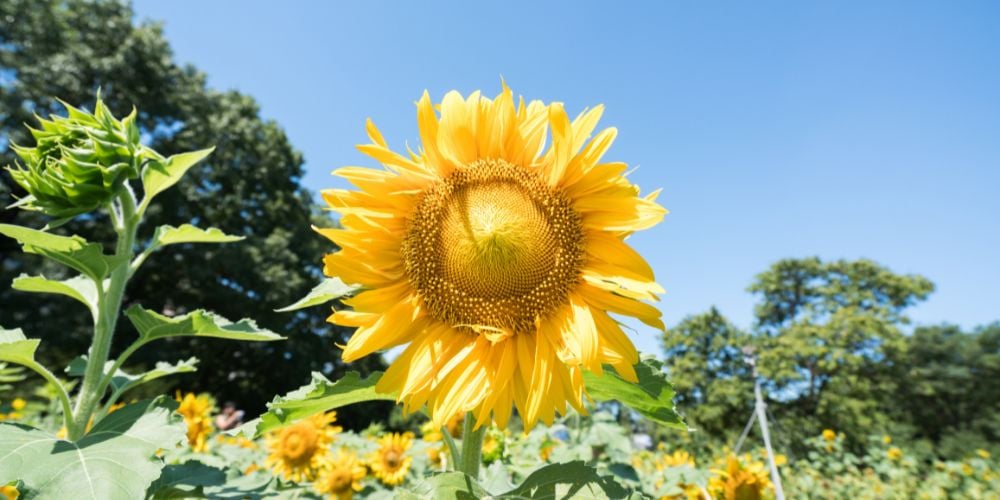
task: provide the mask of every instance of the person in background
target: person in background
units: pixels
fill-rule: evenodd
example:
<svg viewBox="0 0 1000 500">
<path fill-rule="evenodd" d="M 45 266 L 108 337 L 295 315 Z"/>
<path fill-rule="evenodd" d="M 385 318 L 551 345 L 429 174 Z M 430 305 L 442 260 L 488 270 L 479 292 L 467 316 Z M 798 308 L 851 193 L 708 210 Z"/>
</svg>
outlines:
<svg viewBox="0 0 1000 500">
<path fill-rule="evenodd" d="M 218 430 L 222 431 L 234 428 L 241 424 L 244 416 L 244 411 L 237 409 L 234 402 L 230 401 L 226 401 L 223 405 L 222 410 L 215 418 L 215 425 Z"/>
</svg>

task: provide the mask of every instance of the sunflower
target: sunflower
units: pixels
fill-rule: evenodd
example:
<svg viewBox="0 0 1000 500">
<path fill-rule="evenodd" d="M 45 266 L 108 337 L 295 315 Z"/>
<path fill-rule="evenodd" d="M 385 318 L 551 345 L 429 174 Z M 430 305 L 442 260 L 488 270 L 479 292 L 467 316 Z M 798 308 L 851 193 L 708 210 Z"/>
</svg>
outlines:
<svg viewBox="0 0 1000 500">
<path fill-rule="evenodd" d="M 772 488 L 767 469 L 762 462 L 752 462 L 745 467 L 736 456 L 729 455 L 726 460 L 726 470 L 712 470 L 713 476 L 709 481 L 709 489 L 715 497 L 727 500 L 757 500 L 764 498 L 765 490 Z"/>
<path fill-rule="evenodd" d="M 634 382 L 638 353 L 611 313 L 633 317 L 662 330 L 659 310 L 647 303 L 663 292 L 646 261 L 623 241 L 630 233 L 657 225 L 667 211 L 655 202 L 658 191 L 644 197 L 625 177 L 626 163 L 600 161 L 618 132 L 606 128 L 589 140 L 604 109 L 601 105 L 570 120 L 561 103 L 517 102 L 506 84 L 495 99 L 449 92 L 437 108 L 425 92 L 416 106 L 422 149 L 402 155 L 391 150 L 371 120 L 366 125 L 371 142 L 358 148 L 382 164 L 383 170 L 347 166 L 334 172 L 352 183 L 357 190 L 330 189 L 322 192 L 331 209 L 340 213 L 341 229 L 316 229 L 337 244 L 341 250 L 324 258 L 324 273 L 361 286 L 364 291 L 344 302 L 354 309 L 335 311 L 328 321 L 357 329 L 344 348 L 343 359 L 349 362 L 387 348 L 408 344 L 376 385 L 379 392 L 396 394 L 408 413 L 427 405 L 435 425 L 472 411 L 479 426 L 491 419 L 504 428 L 515 406 L 528 429 L 539 419 L 549 423 L 569 405 L 583 412 L 583 369 L 601 374 L 604 363 L 612 366 L 622 377 Z"/>
<path fill-rule="evenodd" d="M 360 481 L 366 476 L 366 469 L 362 462 L 353 453 L 341 450 L 333 457 L 323 463 L 313 488 L 320 494 L 329 494 L 329 499 L 342 500 L 348 500 L 352 498 L 354 492 L 363 490 Z"/>
<path fill-rule="evenodd" d="M 683 450 L 678 450 L 670 454 L 659 455 L 653 464 L 658 472 L 662 472 L 668 469 L 683 467 L 695 468 L 695 460 L 691 454 Z M 687 499 L 696 500 L 702 497 L 702 490 L 697 484 L 689 483 L 678 483 L 675 488 L 680 493 L 662 496 L 660 500 L 676 500 Z M 666 481 L 665 475 L 661 474 L 655 483 L 656 489 L 662 489 Z"/>
<path fill-rule="evenodd" d="M 305 480 L 312 480 L 328 451 L 329 445 L 343 428 L 332 425 L 336 418 L 336 412 L 328 412 L 314 415 L 303 419 L 290 426 L 285 427 L 268 435 L 266 439 L 270 454 L 265 459 L 266 466 L 289 481 L 298 482 Z"/>
<path fill-rule="evenodd" d="M 413 441 L 413 434 L 408 432 L 402 434 L 394 433 L 382 436 L 378 441 L 379 448 L 369 459 L 369 466 L 376 477 L 386 485 L 394 486 L 402 483 L 411 465 L 412 457 L 405 454 L 411 446 Z"/>
<path fill-rule="evenodd" d="M 211 416 L 215 404 L 208 395 L 197 396 L 193 393 L 187 393 L 182 397 L 179 390 L 174 398 L 180 403 L 176 412 L 182 415 L 187 426 L 187 434 L 188 442 L 194 452 L 205 452 L 208 448 L 208 437 L 214 429 Z"/>
</svg>

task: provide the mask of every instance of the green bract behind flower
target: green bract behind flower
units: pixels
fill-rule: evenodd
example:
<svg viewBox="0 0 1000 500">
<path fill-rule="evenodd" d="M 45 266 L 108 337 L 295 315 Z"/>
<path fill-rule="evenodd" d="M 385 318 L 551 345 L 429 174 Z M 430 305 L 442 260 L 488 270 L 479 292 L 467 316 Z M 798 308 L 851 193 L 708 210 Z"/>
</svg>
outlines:
<svg viewBox="0 0 1000 500">
<path fill-rule="evenodd" d="M 51 115 L 49 121 L 39 117 L 40 129 L 29 127 L 37 144 L 33 148 L 11 145 L 24 164 L 7 168 L 14 180 L 30 194 L 13 205 L 26 209 L 40 211 L 57 218 L 67 218 L 91 211 L 109 202 L 120 190 L 126 179 L 133 179 L 138 176 L 142 156 L 147 153 L 156 154 L 141 146 L 135 110 L 121 121 L 111 114 L 98 95 L 93 115 L 63 102 L 68 112 L 66 117 Z"/>
</svg>

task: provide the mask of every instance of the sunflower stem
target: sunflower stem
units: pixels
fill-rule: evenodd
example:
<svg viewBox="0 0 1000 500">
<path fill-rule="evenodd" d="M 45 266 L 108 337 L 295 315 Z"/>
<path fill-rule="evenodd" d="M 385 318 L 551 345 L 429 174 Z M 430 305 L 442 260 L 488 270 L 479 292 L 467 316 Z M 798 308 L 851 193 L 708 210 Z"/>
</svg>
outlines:
<svg viewBox="0 0 1000 500">
<path fill-rule="evenodd" d="M 129 263 L 134 255 L 136 232 L 139 224 L 134 197 L 130 191 L 125 191 L 118 197 L 121 207 L 119 222 L 121 229 L 118 233 L 115 256 L 119 258 L 119 265 L 112 271 L 107 288 L 99 287 L 102 293 L 98 295 L 98 313 L 95 323 L 95 333 L 91 345 L 89 358 L 73 416 L 72 423 L 67 429 L 68 438 L 72 441 L 80 439 L 86 432 L 87 425 L 106 390 L 109 379 L 105 379 L 104 367 L 108 357 L 115 328 L 120 311 L 125 288 L 130 274 Z"/>
<path fill-rule="evenodd" d="M 482 447 L 484 441 L 486 430 L 486 426 L 475 427 L 475 418 L 471 413 L 467 413 L 464 419 L 462 441 L 462 449 L 461 454 L 458 460 L 459 470 L 473 478 L 478 478 L 481 463 Z"/>
</svg>

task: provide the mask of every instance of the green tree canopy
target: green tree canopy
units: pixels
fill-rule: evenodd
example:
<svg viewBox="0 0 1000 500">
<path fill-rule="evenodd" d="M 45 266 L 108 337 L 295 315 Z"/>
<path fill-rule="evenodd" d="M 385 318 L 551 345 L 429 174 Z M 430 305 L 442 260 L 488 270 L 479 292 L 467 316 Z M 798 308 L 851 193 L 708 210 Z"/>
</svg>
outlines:
<svg viewBox="0 0 1000 500">
<path fill-rule="evenodd" d="M 943 457 L 961 459 L 977 448 L 989 448 L 995 453 L 1000 453 L 1000 322 L 968 332 L 963 332 L 958 326 L 948 325 L 919 327 L 906 340 L 905 348 L 891 353 L 889 357 L 895 379 L 899 382 L 887 408 L 896 422 L 904 422 L 911 432 L 910 439 L 927 442 Z"/>
<path fill-rule="evenodd" d="M 749 368 L 744 362 L 741 347 L 751 342 L 751 336 L 730 322 L 714 307 L 705 313 L 687 317 L 663 335 L 663 345 L 670 378 L 677 393 L 676 402 L 692 428 L 715 439 L 731 437 L 734 432 L 739 432 L 749 416 L 753 407 L 753 400 L 747 397 L 752 394 L 752 381 Z"/>
<path fill-rule="evenodd" d="M 758 276 L 748 290 L 759 297 L 755 310 L 756 321 L 750 333 L 741 332 L 716 310 L 684 319 L 664 336 L 666 362 L 679 395 L 678 408 L 697 427 L 718 438 L 731 440 L 746 422 L 753 404 L 752 379 L 739 350 L 746 345 L 754 345 L 758 355 L 758 367 L 776 423 L 782 432 L 775 433 L 777 441 L 792 444 L 825 428 L 834 428 L 863 439 L 867 434 L 886 428 L 892 415 L 885 403 L 906 381 L 894 376 L 892 355 L 906 350 L 906 338 L 901 329 L 908 321 L 904 310 L 927 297 L 933 289 L 932 283 L 922 276 L 897 274 L 869 260 L 823 262 L 817 258 L 779 260 Z"/>
<path fill-rule="evenodd" d="M 311 193 L 300 185 L 304 161 L 277 123 L 262 119 L 255 100 L 236 91 L 221 92 L 206 88 L 205 75 L 193 67 L 177 65 L 157 23 L 134 24 L 130 5 L 117 1 L 49 0 L 11 0 L 0 3 L 0 135 L 18 143 L 33 144 L 25 126 L 35 113 L 44 116 L 59 109 L 54 96 L 79 105 L 92 105 L 97 88 L 115 114 L 122 117 L 136 103 L 144 140 L 166 155 L 216 145 L 215 153 L 186 176 L 178 188 L 158 196 L 139 238 L 149 238 L 157 224 L 185 221 L 248 237 L 244 242 L 220 247 L 175 244 L 153 258 L 157 260 L 136 276 L 126 294 L 157 298 L 142 305 L 153 310 L 182 313 L 187 305 L 198 304 L 229 317 L 255 317 L 262 327 L 287 335 L 290 341 L 263 345 L 184 339 L 162 345 L 156 359 L 195 355 L 202 359 L 198 373 L 181 378 L 184 390 L 212 390 L 219 398 L 232 399 L 254 412 L 272 397 L 304 384 L 314 369 L 333 376 L 342 369 L 334 342 L 344 342 L 345 332 L 323 322 L 325 311 L 315 309 L 293 314 L 276 314 L 272 310 L 295 301 L 320 280 L 319 260 L 331 246 L 310 229 L 310 224 L 331 225 L 314 206 Z M 58 276 L 58 271 L 21 256 L 12 240 L 2 239 L 0 249 L 0 324 L 21 326 L 32 335 L 44 337 L 46 345 L 64 348 L 41 353 L 47 362 L 65 364 L 88 344 L 85 314 L 79 314 L 72 302 L 13 292 L 8 285 L 21 272 Z M 40 227 L 45 223 L 38 215 L 0 209 L 0 221 Z M 18 193 L 7 174 L 0 175 L 0 202 L 7 206 Z M 85 216 L 70 222 L 69 230 L 90 235 L 100 227 Z M 15 161 L 5 142 L 0 142 L 0 164 Z M 125 330 L 115 337 L 124 343 L 136 334 Z M 142 350 L 134 360 L 143 361 Z"/>
</svg>

